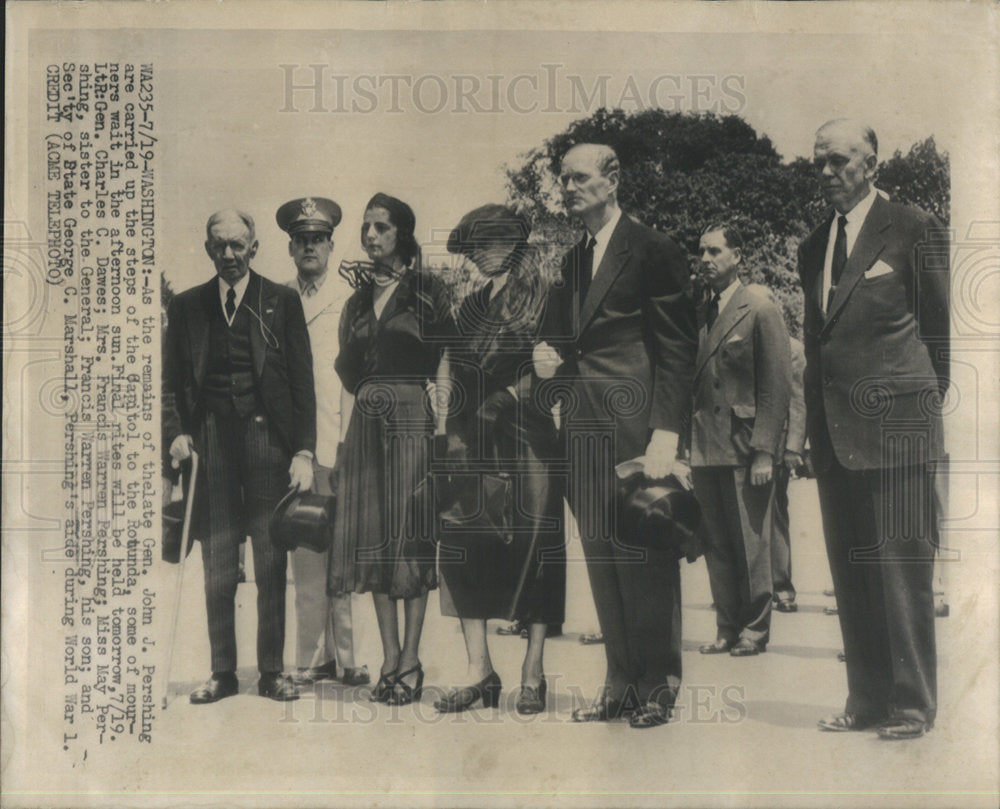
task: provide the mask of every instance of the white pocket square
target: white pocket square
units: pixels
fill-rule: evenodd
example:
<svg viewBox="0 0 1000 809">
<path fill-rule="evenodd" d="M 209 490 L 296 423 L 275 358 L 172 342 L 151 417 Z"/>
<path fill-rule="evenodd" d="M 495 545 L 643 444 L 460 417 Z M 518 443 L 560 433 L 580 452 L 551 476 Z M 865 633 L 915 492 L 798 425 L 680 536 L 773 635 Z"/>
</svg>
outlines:
<svg viewBox="0 0 1000 809">
<path fill-rule="evenodd" d="M 894 272 L 893 271 L 892 267 L 883 261 L 877 261 L 864 275 L 865 279 L 871 279 Z"/>
<path fill-rule="evenodd" d="M 731 337 L 725 342 L 730 343 L 737 342 L 742 340 L 742 337 L 740 335 L 736 335 Z"/>
</svg>

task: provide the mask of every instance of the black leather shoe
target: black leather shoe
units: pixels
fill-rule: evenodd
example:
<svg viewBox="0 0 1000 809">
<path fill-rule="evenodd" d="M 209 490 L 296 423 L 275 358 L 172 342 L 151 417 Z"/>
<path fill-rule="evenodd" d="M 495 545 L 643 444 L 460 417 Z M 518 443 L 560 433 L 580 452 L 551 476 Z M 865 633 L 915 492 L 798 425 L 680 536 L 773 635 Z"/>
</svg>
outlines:
<svg viewBox="0 0 1000 809">
<path fill-rule="evenodd" d="M 237 676 L 231 672 L 213 673 L 212 677 L 201 686 L 190 694 L 190 704 L 203 704 L 212 703 L 237 694 L 239 690 Z"/>
<path fill-rule="evenodd" d="M 732 642 L 722 638 L 718 638 L 713 644 L 704 644 L 699 647 L 699 652 L 706 655 L 717 654 L 722 654 L 730 651 L 733 646 Z"/>
<path fill-rule="evenodd" d="M 529 686 L 522 683 L 515 707 L 518 714 L 525 715 L 529 715 L 542 713 L 545 709 L 547 692 L 547 681 L 543 678 L 538 687 Z"/>
<path fill-rule="evenodd" d="M 343 675 L 337 679 L 345 685 L 354 686 L 366 685 L 370 683 L 370 675 L 366 665 L 359 668 L 353 667 L 349 668 L 345 667 Z"/>
<path fill-rule="evenodd" d="M 502 684 L 498 674 L 494 670 L 482 680 L 474 685 L 456 689 L 446 694 L 439 700 L 435 701 L 434 706 L 440 713 L 460 712 L 471 708 L 481 699 L 484 707 L 498 708 L 502 688 Z"/>
<path fill-rule="evenodd" d="M 817 725 L 820 730 L 835 732 L 846 732 L 867 730 L 877 725 L 879 720 L 871 717 L 846 712 L 838 714 L 831 714 L 819 720 Z"/>
<path fill-rule="evenodd" d="M 909 718 L 894 718 L 879 724 L 877 730 L 880 738 L 886 740 L 905 740 L 919 738 L 932 728 L 932 724 L 919 719 Z"/>
<path fill-rule="evenodd" d="M 632 714 L 629 721 L 629 727 L 634 728 L 643 729 L 655 727 L 667 724 L 670 720 L 671 716 L 671 710 L 655 702 L 648 702 Z"/>
<path fill-rule="evenodd" d="M 290 701 L 299 699 L 298 689 L 289 677 L 280 673 L 261 674 L 258 686 L 259 695 L 278 701 Z"/>
<path fill-rule="evenodd" d="M 572 718 L 574 722 L 593 722 L 598 721 L 602 722 L 615 720 L 623 717 L 632 711 L 627 710 L 622 700 L 604 698 L 585 708 L 580 708 L 573 711 Z"/>
<path fill-rule="evenodd" d="M 730 655 L 736 657 L 757 655 L 766 651 L 766 643 L 752 640 L 748 638 L 740 638 L 738 642 L 728 651 Z"/>
<path fill-rule="evenodd" d="M 798 611 L 798 605 L 793 601 L 789 599 L 779 599 L 774 607 L 778 612 L 787 613 L 793 613 Z"/>
</svg>

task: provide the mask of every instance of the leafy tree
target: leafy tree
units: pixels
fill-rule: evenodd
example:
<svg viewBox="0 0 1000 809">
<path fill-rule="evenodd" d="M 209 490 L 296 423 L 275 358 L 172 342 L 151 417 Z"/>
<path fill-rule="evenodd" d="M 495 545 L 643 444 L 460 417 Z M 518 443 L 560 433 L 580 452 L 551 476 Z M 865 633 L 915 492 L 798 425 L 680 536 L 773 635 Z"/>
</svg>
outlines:
<svg viewBox="0 0 1000 809">
<path fill-rule="evenodd" d="M 933 136 L 912 146 L 905 156 L 898 149 L 890 159 L 879 166 L 875 184 L 888 193 L 891 199 L 916 206 L 934 214 L 946 225 L 950 222 L 950 166 L 948 153 L 939 154 Z"/>
</svg>

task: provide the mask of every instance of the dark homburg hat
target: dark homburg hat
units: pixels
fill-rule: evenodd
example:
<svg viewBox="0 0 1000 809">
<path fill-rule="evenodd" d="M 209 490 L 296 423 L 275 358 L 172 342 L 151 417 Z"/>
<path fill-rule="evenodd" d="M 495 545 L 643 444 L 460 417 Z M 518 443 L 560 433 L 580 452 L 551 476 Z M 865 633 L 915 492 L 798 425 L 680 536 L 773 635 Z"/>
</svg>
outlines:
<svg viewBox="0 0 1000 809">
<path fill-rule="evenodd" d="M 473 248 L 495 245 L 515 245 L 527 241 L 530 231 L 530 226 L 526 218 L 509 208 L 496 204 L 487 204 L 467 213 L 450 233 L 446 249 L 452 254 L 468 254 Z"/>
<path fill-rule="evenodd" d="M 616 467 L 620 538 L 627 545 L 667 549 L 676 558 L 684 557 L 691 563 L 703 553 L 698 532 L 701 515 L 700 506 L 693 492 L 683 488 L 673 475 L 663 480 L 648 480 L 643 473 L 641 463 L 627 462 Z"/>
<path fill-rule="evenodd" d="M 291 235 L 308 231 L 332 234 L 335 228 L 341 222 L 342 214 L 340 206 L 332 200 L 320 197 L 308 197 L 290 201 L 281 206 L 276 213 L 276 220 L 279 227 Z"/>
</svg>

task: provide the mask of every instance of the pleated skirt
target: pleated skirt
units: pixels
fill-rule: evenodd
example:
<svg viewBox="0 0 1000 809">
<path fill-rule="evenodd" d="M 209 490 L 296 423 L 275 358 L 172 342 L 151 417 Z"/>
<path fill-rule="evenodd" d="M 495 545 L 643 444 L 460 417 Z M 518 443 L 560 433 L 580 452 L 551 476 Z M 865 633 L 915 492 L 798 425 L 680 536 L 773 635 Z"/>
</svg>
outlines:
<svg viewBox="0 0 1000 809">
<path fill-rule="evenodd" d="M 376 592 L 400 599 L 419 596 L 436 587 L 434 517 L 430 500 L 420 494 L 426 489 L 421 484 L 428 475 L 433 424 L 426 402 L 426 395 L 421 384 L 384 380 L 363 382 L 356 394 L 350 425 L 333 475 L 336 506 L 328 568 L 327 590 L 329 594 Z"/>
</svg>

